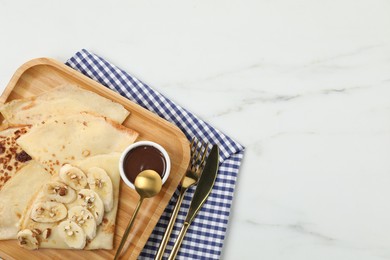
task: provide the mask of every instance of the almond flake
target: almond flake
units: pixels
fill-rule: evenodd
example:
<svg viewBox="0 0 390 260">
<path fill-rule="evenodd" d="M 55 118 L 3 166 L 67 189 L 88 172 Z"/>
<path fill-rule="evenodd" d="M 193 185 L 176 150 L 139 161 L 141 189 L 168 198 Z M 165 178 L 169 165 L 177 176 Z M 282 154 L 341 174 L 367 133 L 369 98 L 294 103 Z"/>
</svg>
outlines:
<svg viewBox="0 0 390 260">
<path fill-rule="evenodd" d="M 51 230 L 52 229 L 48 228 L 45 230 L 44 231 L 42 235 L 46 240 L 51 234 Z"/>
<path fill-rule="evenodd" d="M 38 235 L 40 235 L 42 233 L 41 230 L 40 230 L 36 228 L 31 231 L 35 233 Z"/>
</svg>

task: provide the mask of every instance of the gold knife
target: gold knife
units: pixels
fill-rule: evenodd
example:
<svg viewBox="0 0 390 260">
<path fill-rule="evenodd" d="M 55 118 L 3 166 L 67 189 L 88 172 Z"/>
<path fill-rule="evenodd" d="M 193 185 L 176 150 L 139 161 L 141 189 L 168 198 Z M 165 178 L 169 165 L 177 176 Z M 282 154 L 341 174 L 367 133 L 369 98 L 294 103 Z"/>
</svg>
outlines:
<svg viewBox="0 0 390 260">
<path fill-rule="evenodd" d="M 172 260 L 175 259 L 181 244 L 189 226 L 192 222 L 209 195 L 211 191 L 215 181 L 217 175 L 219 163 L 219 149 L 217 145 L 214 145 L 211 150 L 206 162 L 205 166 L 200 178 L 196 189 L 194 194 L 185 220 L 182 228 L 175 243 L 168 260 Z"/>
</svg>

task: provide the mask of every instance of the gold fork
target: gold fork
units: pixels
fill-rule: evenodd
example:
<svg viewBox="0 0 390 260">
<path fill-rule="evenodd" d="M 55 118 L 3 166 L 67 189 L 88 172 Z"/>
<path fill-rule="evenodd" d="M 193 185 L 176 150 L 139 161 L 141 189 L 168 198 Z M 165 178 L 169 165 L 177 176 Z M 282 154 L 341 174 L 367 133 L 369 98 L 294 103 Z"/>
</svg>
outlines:
<svg viewBox="0 0 390 260">
<path fill-rule="evenodd" d="M 201 143 L 194 137 L 191 142 L 190 148 L 191 150 L 191 156 L 190 163 L 187 169 L 186 173 L 181 182 L 181 186 L 179 195 L 175 206 L 173 210 L 172 215 L 167 227 L 156 255 L 155 260 L 161 260 L 165 250 L 173 228 L 176 219 L 186 191 L 192 186 L 196 185 L 198 183 L 204 164 L 208 149 L 209 144 L 204 142 Z"/>
</svg>

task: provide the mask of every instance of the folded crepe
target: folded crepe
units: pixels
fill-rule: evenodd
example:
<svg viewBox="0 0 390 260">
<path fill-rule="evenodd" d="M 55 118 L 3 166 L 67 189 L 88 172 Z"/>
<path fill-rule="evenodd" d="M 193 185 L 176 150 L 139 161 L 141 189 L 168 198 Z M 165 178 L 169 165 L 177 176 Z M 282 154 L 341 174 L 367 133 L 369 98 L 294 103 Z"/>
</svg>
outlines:
<svg viewBox="0 0 390 260">
<path fill-rule="evenodd" d="M 119 103 L 114 102 L 95 93 L 81 88 L 74 85 L 64 85 L 44 93 L 40 95 L 29 98 L 13 100 L 1 106 L 0 107 L 0 113 L 4 116 L 5 122 L 11 125 L 28 125 L 42 122 L 52 117 L 74 114 L 84 111 L 95 113 L 109 118 L 118 123 L 122 123 L 130 113 Z"/>
<path fill-rule="evenodd" d="M 48 172 L 52 174 L 58 172 L 61 166 L 67 163 L 71 163 L 77 161 L 96 155 L 114 152 L 122 152 L 126 147 L 134 142 L 138 135 L 138 133 L 107 118 L 85 112 L 73 115 L 53 118 L 33 127 L 29 132 L 18 139 L 17 142 L 31 157 L 41 163 Z"/>
<path fill-rule="evenodd" d="M 31 158 L 16 142 L 19 137 L 24 134 L 30 129 L 27 125 L 23 127 L 19 127 L 11 128 L 1 131 L 0 132 L 0 192 L 6 183 L 6 182 L 10 181 L 13 177 L 22 167 L 26 165 Z"/>
<path fill-rule="evenodd" d="M 26 207 L 32 196 L 38 191 L 42 184 L 51 179 L 51 175 L 43 169 L 43 167 L 35 161 L 31 160 L 22 168 L 17 172 L 13 178 L 8 181 L 0 192 L 0 240 L 11 239 L 16 239 L 19 227 L 19 222 Z"/>
<path fill-rule="evenodd" d="M 76 162 L 71 165 L 65 165 L 61 170 L 60 174 L 55 174 L 37 193 L 30 202 L 23 215 L 18 236 L 19 244 L 23 247 L 29 249 L 45 248 L 68 249 L 84 249 L 88 250 L 99 249 L 112 249 L 115 229 L 115 223 L 118 206 L 120 178 L 118 167 L 120 153 L 113 153 L 104 155 L 98 155 Z M 71 172 L 70 176 L 77 176 L 69 179 L 64 172 Z"/>
</svg>

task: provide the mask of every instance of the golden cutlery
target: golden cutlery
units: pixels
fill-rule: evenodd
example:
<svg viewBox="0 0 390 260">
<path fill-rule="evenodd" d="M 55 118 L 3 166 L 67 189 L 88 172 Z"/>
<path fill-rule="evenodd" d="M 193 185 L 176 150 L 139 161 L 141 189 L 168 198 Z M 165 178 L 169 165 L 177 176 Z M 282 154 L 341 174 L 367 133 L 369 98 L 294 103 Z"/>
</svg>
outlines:
<svg viewBox="0 0 390 260">
<path fill-rule="evenodd" d="M 213 186 L 218 172 L 219 160 L 219 150 L 217 145 L 214 145 L 206 161 L 202 174 L 200 178 L 189 208 L 187 215 L 182 228 L 175 243 L 168 260 L 172 260 L 175 259 L 184 237 L 190 225 L 211 192 Z"/>
<path fill-rule="evenodd" d="M 208 148 L 208 144 L 204 143 L 200 143 L 196 138 L 193 138 L 190 147 L 191 153 L 191 157 L 189 166 L 184 177 L 181 182 L 180 192 L 175 206 L 173 210 L 172 215 L 165 232 L 155 258 L 157 260 L 161 260 L 165 250 L 168 242 L 175 222 L 186 191 L 192 186 L 197 184 L 204 166 L 204 162 L 207 154 Z"/>
</svg>

